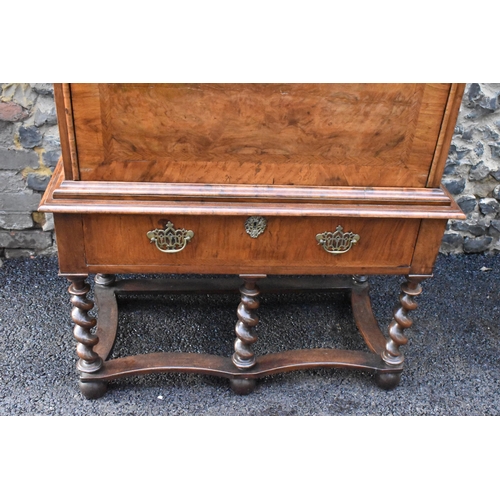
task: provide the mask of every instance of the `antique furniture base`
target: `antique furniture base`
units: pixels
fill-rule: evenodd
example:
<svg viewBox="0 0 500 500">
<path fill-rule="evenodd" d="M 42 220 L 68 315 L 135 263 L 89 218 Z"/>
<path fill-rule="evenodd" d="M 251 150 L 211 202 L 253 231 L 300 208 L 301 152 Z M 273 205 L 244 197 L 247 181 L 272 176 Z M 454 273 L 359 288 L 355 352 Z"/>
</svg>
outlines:
<svg viewBox="0 0 500 500">
<path fill-rule="evenodd" d="M 421 293 L 419 283 L 425 276 L 409 276 L 400 296 L 401 305 L 394 310 L 394 319 L 389 328 L 389 339 L 383 335 L 372 311 L 367 278 L 362 276 L 270 277 L 263 275 L 242 275 L 238 278 L 134 279 L 114 280 L 114 276 L 98 274 L 95 281 L 95 298 L 98 309 L 98 318 L 94 336 L 89 330 L 95 324 L 83 317 L 94 304 L 77 290 L 88 291 L 88 286 L 75 287 L 75 283 L 82 283 L 83 276 L 67 276 L 73 283 L 69 291 L 73 295 L 75 336 L 79 342 L 78 349 L 81 393 L 90 400 L 105 395 L 108 381 L 124 377 L 169 372 L 195 373 L 228 378 L 233 391 L 238 394 L 249 394 L 255 387 L 256 379 L 284 372 L 309 369 L 328 368 L 356 369 L 374 373 L 376 384 L 385 389 L 392 389 L 398 385 L 403 367 L 403 357 L 398 347 L 407 342 L 402 330 L 412 324 L 406 313 L 417 306 L 411 297 Z M 116 338 L 118 323 L 118 307 L 117 296 L 146 294 L 227 293 L 236 292 L 240 289 L 241 299 L 237 314 L 235 352 L 232 358 L 198 353 L 158 352 L 110 359 Z M 257 356 L 253 354 L 251 346 L 257 339 L 252 331 L 257 322 L 258 294 L 263 293 L 320 291 L 345 290 L 350 291 L 353 315 L 358 329 L 366 344 L 367 351 L 361 351 L 323 348 L 294 350 Z M 87 334 L 82 336 L 82 331 L 87 327 Z"/>
<path fill-rule="evenodd" d="M 38 210 L 54 214 L 60 273 L 69 279 L 81 390 L 88 399 L 104 395 L 107 382 L 121 377 L 166 372 L 198 373 L 228 378 L 233 390 L 241 395 L 252 391 L 257 379 L 282 372 L 319 368 L 344 368 L 370 371 L 381 388 L 390 389 L 398 384 L 405 359 L 400 349 L 407 341 L 404 332 L 413 323 L 407 315 L 416 308 L 415 298 L 422 292 L 420 282 L 431 274 L 448 220 L 466 218 L 441 181 L 465 85 L 444 83 L 418 84 L 84 84 L 56 84 L 54 90 L 63 153 Z M 240 301 L 236 313 L 234 352 L 228 357 L 194 353 L 149 353 L 114 359 L 111 355 L 118 324 L 117 295 L 131 294 L 240 291 Z M 258 340 L 258 310 L 260 292 L 343 289 L 350 290 L 355 321 L 367 347 L 366 352 L 334 349 L 295 350 L 258 356 L 252 349 Z M 407 275 L 386 336 L 382 333 L 371 310 L 366 275 Z M 220 275 L 219 279 L 131 280 L 115 281 L 113 274 L 146 275 Z M 99 312 L 97 321 L 93 316 L 87 276 L 97 274 L 95 291 Z"/>
</svg>

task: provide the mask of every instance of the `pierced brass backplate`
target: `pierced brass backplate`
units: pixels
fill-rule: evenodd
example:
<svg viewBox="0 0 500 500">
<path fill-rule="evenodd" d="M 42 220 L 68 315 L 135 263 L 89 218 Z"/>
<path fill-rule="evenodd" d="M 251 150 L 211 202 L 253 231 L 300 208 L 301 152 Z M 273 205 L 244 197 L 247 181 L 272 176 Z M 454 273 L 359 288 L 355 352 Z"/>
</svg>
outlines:
<svg viewBox="0 0 500 500">
<path fill-rule="evenodd" d="M 316 239 L 321 246 L 329 253 L 336 254 L 340 254 L 345 253 L 351 249 L 353 245 L 357 243 L 360 239 L 360 236 L 351 232 L 343 232 L 343 227 L 338 225 L 335 232 L 325 232 L 316 235 Z"/>
<path fill-rule="evenodd" d="M 247 233 L 253 238 L 257 238 L 261 234 L 264 232 L 267 226 L 267 222 L 265 218 L 261 216 L 251 216 L 246 220 L 245 225 L 245 229 Z"/>
<path fill-rule="evenodd" d="M 188 230 L 181 228 L 176 230 L 172 222 L 167 221 L 165 229 L 155 229 L 148 232 L 147 235 L 151 243 L 155 243 L 157 248 L 164 253 L 174 253 L 182 251 L 190 240 L 194 237 L 194 233 L 192 230 Z"/>
</svg>

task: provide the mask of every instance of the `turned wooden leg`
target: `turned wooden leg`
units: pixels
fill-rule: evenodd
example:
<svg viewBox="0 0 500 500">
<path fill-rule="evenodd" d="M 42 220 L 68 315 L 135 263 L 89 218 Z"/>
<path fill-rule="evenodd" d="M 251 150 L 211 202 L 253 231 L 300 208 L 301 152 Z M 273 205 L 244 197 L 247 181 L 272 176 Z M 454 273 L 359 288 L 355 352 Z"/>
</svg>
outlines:
<svg viewBox="0 0 500 500">
<path fill-rule="evenodd" d="M 259 298 L 260 291 L 256 283 L 258 279 L 265 277 L 265 275 L 240 275 L 244 282 L 240 290 L 241 296 L 241 300 L 237 310 L 238 319 L 235 328 L 237 338 L 234 345 L 235 351 L 232 358 L 233 364 L 239 369 L 243 371 L 250 369 L 255 365 L 256 361 L 255 353 L 253 351 L 252 344 L 257 341 L 257 336 L 253 329 L 257 325 L 259 320 L 255 312 L 259 306 Z M 249 394 L 254 388 L 256 383 L 255 379 L 245 378 L 235 378 L 230 380 L 232 389 L 238 394 Z"/>
<path fill-rule="evenodd" d="M 256 380 L 249 378 L 233 378 L 229 380 L 231 388 L 235 394 L 242 395 L 246 395 L 252 393 L 256 386 Z"/>
<path fill-rule="evenodd" d="M 107 383 L 100 381 L 87 381 L 79 380 L 79 386 L 80 390 L 86 399 L 97 399 L 103 396 L 107 391 Z"/>
<path fill-rule="evenodd" d="M 99 273 L 98 275 L 97 273 L 94 280 L 95 284 L 103 286 L 108 286 L 114 283 L 116 279 L 115 275 L 113 274 L 103 274 Z"/>
<path fill-rule="evenodd" d="M 80 359 L 77 363 L 77 369 L 82 373 L 93 373 L 97 371 L 102 367 L 103 361 L 98 354 L 93 349 L 100 339 L 90 331 L 96 324 L 96 319 L 89 316 L 88 313 L 94 306 L 94 302 L 87 298 L 90 287 L 83 276 L 73 276 L 68 278 L 72 283 L 68 290 L 71 296 L 71 302 L 73 306 L 71 314 L 72 319 L 75 325 L 73 330 L 75 339 L 77 340 L 77 354 Z M 84 396 L 90 399 L 102 396 L 106 389 L 106 384 L 98 381 L 86 382 L 80 380 L 80 388 Z"/>
<path fill-rule="evenodd" d="M 401 292 L 399 297 L 400 305 L 395 308 L 393 314 L 394 318 L 389 326 L 389 339 L 386 344 L 386 348 L 382 355 L 383 360 L 390 365 L 401 365 L 404 361 L 404 355 L 400 352 L 399 347 L 406 344 L 408 340 L 404 334 L 404 330 L 410 327 L 413 323 L 412 319 L 408 317 L 408 313 L 416 309 L 417 304 L 414 298 L 421 294 L 422 290 L 420 283 L 424 278 L 418 277 L 408 276 L 407 281 L 401 285 Z"/>
<path fill-rule="evenodd" d="M 232 359 L 235 366 L 243 370 L 251 368 L 256 364 L 255 355 L 252 348 L 252 344 L 257 341 L 257 336 L 253 330 L 258 323 L 258 317 L 254 311 L 259 307 L 259 297 L 260 291 L 256 283 L 257 279 L 252 276 L 244 276 L 244 285 L 240 288 L 241 300 L 237 310 L 238 320 L 236 324 L 235 330 L 237 338 L 234 345 L 235 351 Z"/>
<path fill-rule="evenodd" d="M 404 360 L 404 356 L 400 351 L 400 346 L 404 345 L 409 341 L 404 334 L 404 330 L 410 327 L 413 323 L 412 319 L 408 316 L 409 312 L 414 310 L 418 307 L 415 298 L 422 293 L 422 288 L 420 284 L 427 276 L 408 276 L 406 282 L 402 284 L 399 299 L 400 305 L 395 308 L 393 314 L 394 318 L 388 327 L 389 339 L 386 343 L 385 349 L 381 356 L 385 363 L 396 368 L 402 367 Z M 401 371 L 393 373 L 378 373 L 376 376 L 376 381 L 379 386 L 385 389 L 392 389 L 398 385 L 401 377 Z"/>
<path fill-rule="evenodd" d="M 352 278 L 354 282 L 358 285 L 363 285 L 367 284 L 368 278 L 368 276 L 364 275 L 353 275 Z"/>
</svg>

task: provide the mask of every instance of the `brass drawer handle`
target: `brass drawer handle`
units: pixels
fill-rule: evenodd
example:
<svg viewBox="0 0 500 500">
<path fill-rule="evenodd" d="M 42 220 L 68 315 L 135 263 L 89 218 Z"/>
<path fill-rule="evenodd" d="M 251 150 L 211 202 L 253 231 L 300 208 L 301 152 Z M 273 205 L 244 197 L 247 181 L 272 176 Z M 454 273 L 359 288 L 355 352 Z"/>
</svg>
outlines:
<svg viewBox="0 0 500 500">
<path fill-rule="evenodd" d="M 182 251 L 190 240 L 194 237 L 194 233 L 192 230 L 188 230 L 181 228 L 176 230 L 172 222 L 167 221 L 165 229 L 155 229 L 148 232 L 147 235 L 151 243 L 155 243 L 157 248 L 164 253 L 174 253 Z"/>
<path fill-rule="evenodd" d="M 325 251 L 334 254 L 340 254 L 345 253 L 351 249 L 353 245 L 357 243 L 360 239 L 360 236 L 351 232 L 343 232 L 343 227 L 338 225 L 335 232 L 326 232 L 315 235 L 319 245 L 322 245 Z"/>
</svg>

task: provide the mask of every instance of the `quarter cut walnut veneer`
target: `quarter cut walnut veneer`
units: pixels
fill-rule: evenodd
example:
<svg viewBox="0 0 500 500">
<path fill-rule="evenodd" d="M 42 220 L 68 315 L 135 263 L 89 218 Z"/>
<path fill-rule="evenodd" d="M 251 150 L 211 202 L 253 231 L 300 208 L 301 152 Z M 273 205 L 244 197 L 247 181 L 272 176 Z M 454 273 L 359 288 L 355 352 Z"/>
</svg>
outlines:
<svg viewBox="0 0 500 500">
<path fill-rule="evenodd" d="M 39 210 L 54 212 L 61 274 L 70 279 L 81 391 L 88 399 L 103 396 L 108 381 L 125 376 L 170 371 L 210 374 L 229 378 L 232 388 L 241 395 L 252 390 L 257 378 L 285 371 L 322 367 L 363 369 L 374 373 L 377 383 L 386 389 L 397 386 L 403 367 L 404 330 L 413 323 L 408 315 L 416 308 L 415 297 L 421 293 L 421 281 L 431 275 L 447 219 L 465 217 L 440 183 L 462 95 L 463 84 L 55 84 L 55 94 L 63 154 Z M 110 359 L 119 317 L 115 294 L 239 291 L 241 299 L 235 319 L 235 351 L 232 358 L 190 353 L 155 353 Z M 309 289 L 339 289 L 349 290 L 356 324 L 367 345 L 367 352 L 317 349 L 282 352 L 259 357 L 254 355 L 260 293 Z M 367 278 L 371 274 L 400 274 L 407 275 L 387 335 L 383 335 L 371 311 Z M 115 273 L 239 274 L 239 279 L 115 280 Z M 95 296 L 100 309 L 97 322 L 88 314 L 95 304 L 87 297 L 89 287 L 85 280 L 90 273 L 96 273 Z M 285 275 L 303 275 L 299 280 Z"/>
</svg>

